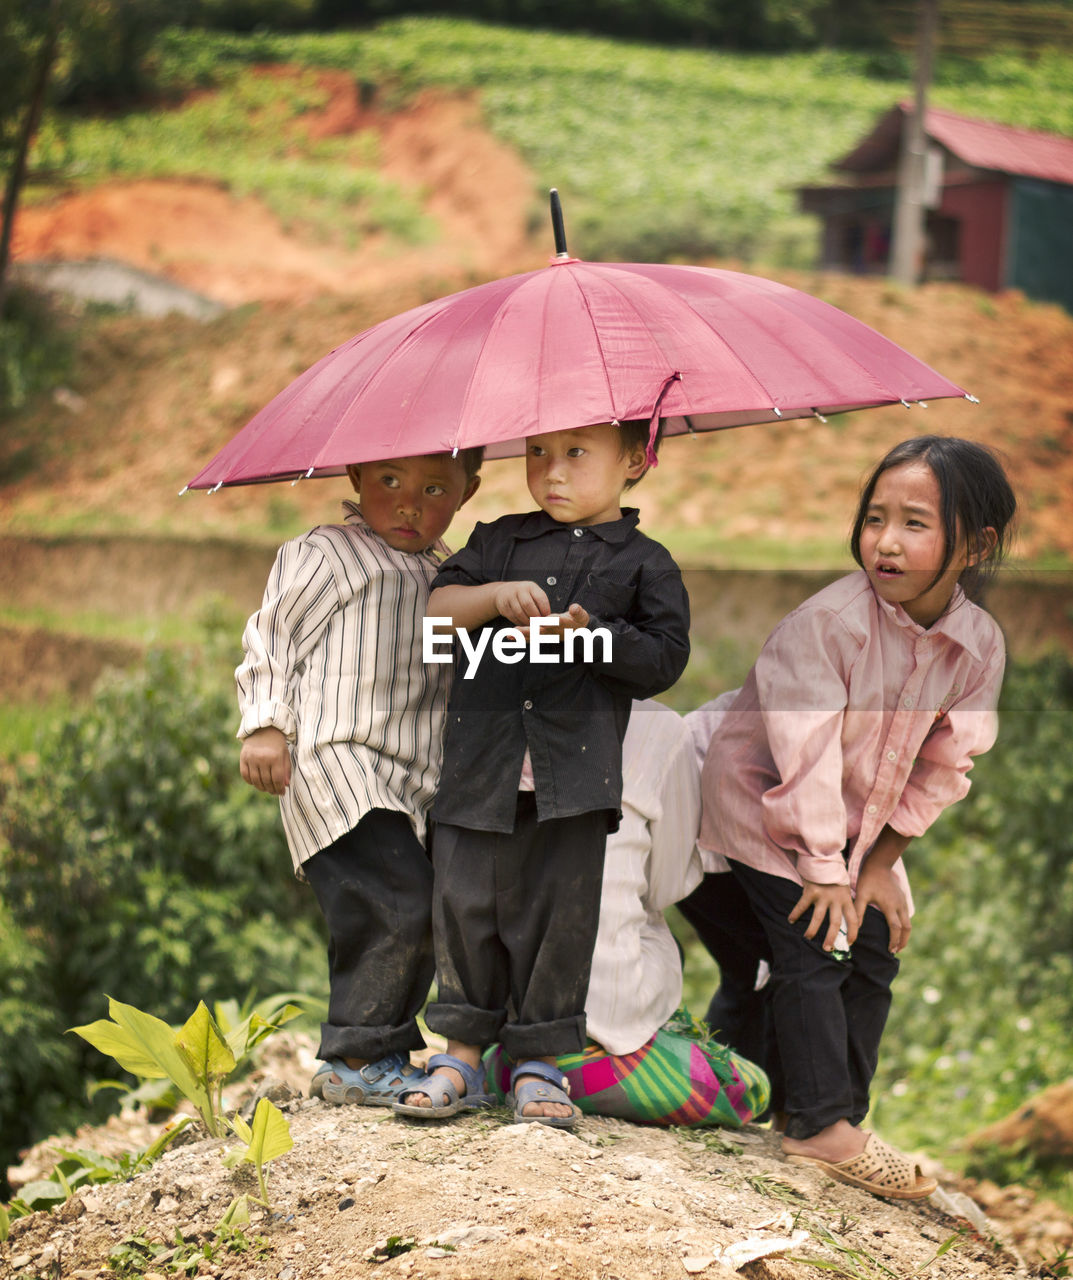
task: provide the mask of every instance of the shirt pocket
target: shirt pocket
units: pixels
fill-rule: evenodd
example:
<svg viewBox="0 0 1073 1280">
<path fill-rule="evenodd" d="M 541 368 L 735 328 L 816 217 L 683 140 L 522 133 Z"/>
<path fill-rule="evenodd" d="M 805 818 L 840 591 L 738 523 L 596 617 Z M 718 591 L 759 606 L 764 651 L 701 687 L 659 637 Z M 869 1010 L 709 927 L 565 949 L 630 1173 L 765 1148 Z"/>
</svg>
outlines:
<svg viewBox="0 0 1073 1280">
<path fill-rule="evenodd" d="M 590 574 L 582 591 L 579 602 L 589 613 L 606 620 L 625 618 L 632 607 L 635 597 L 634 585 L 615 581 L 595 574 Z"/>
</svg>

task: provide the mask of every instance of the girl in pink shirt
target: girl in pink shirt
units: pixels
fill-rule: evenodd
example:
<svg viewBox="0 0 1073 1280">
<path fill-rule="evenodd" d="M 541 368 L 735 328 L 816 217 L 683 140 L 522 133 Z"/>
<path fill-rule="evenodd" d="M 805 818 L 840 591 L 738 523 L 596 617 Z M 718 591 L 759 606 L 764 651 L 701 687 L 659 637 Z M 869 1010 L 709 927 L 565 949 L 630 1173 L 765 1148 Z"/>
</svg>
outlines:
<svg viewBox="0 0 1073 1280">
<path fill-rule="evenodd" d="M 817 593 L 779 623 L 712 736 L 702 773 L 701 847 L 726 858 L 761 923 L 770 949 L 772 1012 L 787 1102 L 783 1150 L 790 1161 L 815 1165 L 830 1176 L 882 1196 L 916 1200 L 936 1189 L 910 1159 L 862 1128 L 900 952 L 909 939 L 912 902 L 900 855 L 945 808 L 966 794 L 972 758 L 993 745 L 1004 660 L 1003 636 L 994 620 L 972 600 L 1007 548 L 1016 501 L 999 462 L 986 447 L 956 438 L 924 436 L 900 443 L 878 464 L 863 490 L 850 541 L 859 570 Z"/>
</svg>

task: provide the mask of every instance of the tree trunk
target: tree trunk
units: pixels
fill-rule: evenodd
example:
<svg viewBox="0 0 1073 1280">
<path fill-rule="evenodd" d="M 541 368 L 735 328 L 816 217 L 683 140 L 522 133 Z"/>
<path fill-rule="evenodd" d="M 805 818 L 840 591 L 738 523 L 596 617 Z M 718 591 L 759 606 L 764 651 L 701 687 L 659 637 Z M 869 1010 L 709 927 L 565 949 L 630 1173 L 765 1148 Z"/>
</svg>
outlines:
<svg viewBox="0 0 1073 1280">
<path fill-rule="evenodd" d="M 29 102 L 19 139 L 15 157 L 8 176 L 0 219 L 0 318 L 4 312 L 8 291 L 8 272 L 15 214 L 20 193 L 25 180 L 29 149 L 41 119 L 48 82 L 56 54 L 60 28 L 61 0 L 51 0 L 45 34 L 40 51 Z"/>
</svg>

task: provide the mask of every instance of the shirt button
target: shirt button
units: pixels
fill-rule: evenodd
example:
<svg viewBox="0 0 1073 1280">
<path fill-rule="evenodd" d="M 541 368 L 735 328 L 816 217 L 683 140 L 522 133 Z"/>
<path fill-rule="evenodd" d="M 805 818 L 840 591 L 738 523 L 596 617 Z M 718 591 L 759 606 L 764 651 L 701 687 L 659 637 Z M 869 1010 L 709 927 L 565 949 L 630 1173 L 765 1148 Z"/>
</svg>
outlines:
<svg viewBox="0 0 1073 1280">
<path fill-rule="evenodd" d="M 572 531 L 575 537 L 582 537 L 585 531 L 581 528 L 576 528 Z"/>
<path fill-rule="evenodd" d="M 876 805 L 870 804 L 867 808 L 867 813 L 874 815 L 878 811 Z"/>
<path fill-rule="evenodd" d="M 914 705 L 914 700 L 912 696 L 907 696 L 903 698 L 903 704 L 906 708 L 910 708 Z"/>
<path fill-rule="evenodd" d="M 532 700 L 525 700 L 523 703 L 523 710 L 531 710 L 533 706 Z"/>
<path fill-rule="evenodd" d="M 887 759 L 892 762 L 896 761 L 898 757 L 895 751 L 892 750 L 887 753 Z"/>
<path fill-rule="evenodd" d="M 549 576 L 546 580 L 546 584 L 552 586 L 556 585 L 558 579 L 554 576 Z"/>
</svg>

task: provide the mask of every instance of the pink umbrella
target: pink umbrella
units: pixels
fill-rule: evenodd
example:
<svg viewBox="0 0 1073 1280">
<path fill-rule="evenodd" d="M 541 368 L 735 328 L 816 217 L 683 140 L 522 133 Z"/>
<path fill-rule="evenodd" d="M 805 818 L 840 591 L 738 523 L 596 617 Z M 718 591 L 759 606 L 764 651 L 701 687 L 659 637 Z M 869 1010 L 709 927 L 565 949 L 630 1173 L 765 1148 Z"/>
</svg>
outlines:
<svg viewBox="0 0 1073 1280">
<path fill-rule="evenodd" d="M 526 436 L 617 419 L 666 417 L 666 435 L 963 395 L 967 393 L 870 327 L 804 292 L 756 276 L 696 266 L 584 262 L 567 255 L 553 192 L 557 253 L 549 267 L 480 285 L 405 312 L 363 331 L 322 358 L 279 393 L 189 482 L 190 489 L 339 474 L 351 463 L 485 445 L 488 458 L 523 453 Z"/>
</svg>

